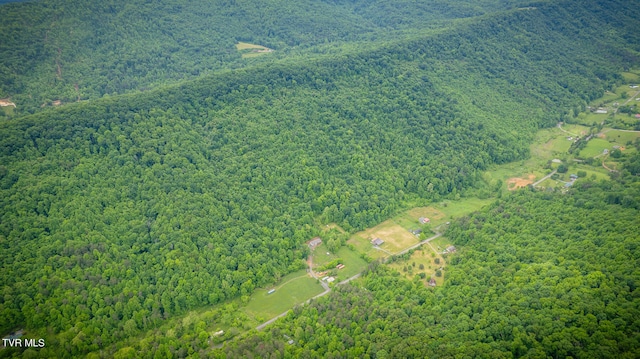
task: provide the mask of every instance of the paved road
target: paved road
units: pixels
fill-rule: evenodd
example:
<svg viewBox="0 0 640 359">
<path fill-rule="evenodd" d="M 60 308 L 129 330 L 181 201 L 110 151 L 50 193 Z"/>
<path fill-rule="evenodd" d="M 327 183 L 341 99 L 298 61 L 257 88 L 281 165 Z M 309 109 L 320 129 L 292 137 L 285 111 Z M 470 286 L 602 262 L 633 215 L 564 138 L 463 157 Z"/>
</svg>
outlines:
<svg viewBox="0 0 640 359">
<path fill-rule="evenodd" d="M 541 179 L 532 184 L 533 188 L 534 187 L 541 183 L 545 180 L 549 178 L 557 172 L 557 170 L 554 170 L 549 174 L 545 176 Z"/>
</svg>

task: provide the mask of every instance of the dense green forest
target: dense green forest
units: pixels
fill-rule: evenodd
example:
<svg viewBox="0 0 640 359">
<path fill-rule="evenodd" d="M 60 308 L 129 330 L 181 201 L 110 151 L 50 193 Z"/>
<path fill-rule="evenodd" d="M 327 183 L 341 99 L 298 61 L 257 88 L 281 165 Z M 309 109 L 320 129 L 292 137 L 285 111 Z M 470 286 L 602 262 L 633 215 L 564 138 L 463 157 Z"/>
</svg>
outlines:
<svg viewBox="0 0 640 359">
<path fill-rule="evenodd" d="M 388 36 L 389 31 L 443 26 L 447 20 L 474 16 L 511 6 L 509 0 L 459 1 L 396 1 L 392 3 L 381 1 L 221 1 L 201 1 L 167 0 L 150 2 L 145 0 L 123 1 L 44 0 L 3 6 L 0 18 L 0 98 L 10 97 L 22 113 L 33 112 L 58 100 L 64 104 L 119 93 L 141 91 L 165 83 L 192 78 L 214 71 L 244 66 L 246 62 L 234 48 L 237 41 L 255 42 L 276 50 L 275 54 L 302 49 L 340 41 L 374 40 Z"/>
<path fill-rule="evenodd" d="M 0 31 L 8 41 L 0 41 L 0 93 L 19 103 L 15 114 L 0 119 L 0 275 L 3 285 L 0 300 L 0 331 L 5 334 L 22 327 L 46 337 L 49 345 L 38 353 L 64 357 L 96 352 L 126 338 L 133 337 L 187 311 L 243 296 L 305 266 L 306 240 L 318 234 L 318 223 L 336 222 L 349 232 L 378 223 L 408 205 L 485 191 L 479 173 L 490 165 L 526 158 L 533 133 L 560 120 L 619 81 L 618 71 L 638 63 L 640 9 L 627 2 L 547 2 L 522 10 L 507 2 L 393 2 L 264 2 L 264 10 L 251 12 L 263 2 L 84 2 L 44 1 L 3 6 Z M 381 306 L 397 288 L 414 288 L 378 269 L 364 281 L 372 294 L 358 296 Z M 232 44 L 248 40 L 276 49 L 299 47 L 293 54 L 244 64 Z M 547 202 L 551 211 L 564 207 L 566 199 L 526 193 L 504 201 L 516 222 L 515 206 L 522 201 L 533 215 Z M 628 194 L 613 191 L 608 203 L 622 208 L 615 220 L 633 222 L 633 210 L 621 203 L 639 203 L 633 186 Z M 429 13 L 436 20 L 471 17 L 434 28 L 419 21 Z M 462 244 L 474 229 L 461 222 L 451 233 Z M 73 101 L 79 93 L 83 101 L 54 108 L 39 108 L 43 100 Z M 507 281 L 499 266 L 478 280 Z M 175 343 L 148 354 L 184 355 Z M 415 288 L 417 296 L 434 304 L 433 293 Z M 474 268 L 472 257 L 460 256 L 459 268 Z M 533 265 L 515 251 L 506 259 Z M 318 7 L 328 10 L 314 19 L 305 15 Z M 246 349 L 242 343 L 226 349 L 230 355 Z M 611 238 L 639 232 L 634 230 L 611 232 Z M 336 42 L 330 53 L 321 51 L 324 42 Z M 589 214 L 586 207 L 576 206 L 580 219 Z M 164 21 L 177 21 L 184 26 L 162 26 Z M 23 355 L 22 351 L 6 350 L 1 355 Z M 492 226 L 476 227 L 478 237 Z M 214 25 L 213 36 L 199 29 Z M 385 29 L 404 34 L 395 40 Z M 536 338 L 522 345 L 534 349 Z M 606 207 L 595 206 L 603 219 Z M 633 326 L 620 323 L 623 334 Z M 396 302 L 408 306 L 413 303 L 404 298 Z M 585 195 L 583 205 L 596 199 Z M 516 226 L 509 221 L 494 227 Z M 628 162 L 633 172 L 638 159 Z M 236 22 L 230 12 L 242 14 Z M 277 15 L 290 8 L 290 16 Z"/>
<path fill-rule="evenodd" d="M 463 251 L 452 258 L 445 287 L 427 288 L 418 280 L 411 282 L 383 266 L 373 264 L 362 282 L 342 287 L 308 306 L 298 308 L 268 331 L 251 335 L 227 345 L 221 353 L 229 357 L 384 358 L 462 357 L 527 358 L 637 358 L 640 354 L 640 253 L 638 249 L 640 242 L 640 181 L 638 168 L 630 166 L 623 172 L 624 181 L 595 183 L 586 181 L 566 195 L 561 195 L 523 190 L 494 203 L 492 207 L 453 223 L 447 234 Z M 291 338 L 296 342 L 290 345 L 287 338 Z"/>
</svg>

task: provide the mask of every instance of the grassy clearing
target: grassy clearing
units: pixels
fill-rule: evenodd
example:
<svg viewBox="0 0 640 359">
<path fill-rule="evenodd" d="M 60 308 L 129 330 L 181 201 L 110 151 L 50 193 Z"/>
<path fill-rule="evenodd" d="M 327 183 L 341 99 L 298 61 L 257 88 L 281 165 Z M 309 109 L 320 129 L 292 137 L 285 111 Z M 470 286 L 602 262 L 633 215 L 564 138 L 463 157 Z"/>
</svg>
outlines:
<svg viewBox="0 0 640 359">
<path fill-rule="evenodd" d="M 589 127 L 587 126 L 576 124 L 566 124 L 562 125 L 563 129 L 575 135 L 584 136 L 588 134 L 589 132 Z"/>
<path fill-rule="evenodd" d="M 470 198 L 466 198 L 456 201 L 445 201 L 433 206 L 436 210 L 442 211 L 445 215 L 445 217 L 439 220 L 432 221 L 432 225 L 436 226 L 456 218 L 459 218 L 479 210 L 483 207 L 496 201 L 493 198 L 483 199 L 472 197 Z"/>
<path fill-rule="evenodd" d="M 253 49 L 268 49 L 265 47 L 260 45 L 242 42 L 238 42 L 236 45 L 236 47 L 238 51 L 242 50 Z"/>
<path fill-rule="evenodd" d="M 331 229 L 335 229 L 339 231 L 341 233 L 346 233 L 345 230 L 335 223 L 330 223 L 326 225 L 322 229 L 323 232 L 327 232 L 331 230 Z"/>
<path fill-rule="evenodd" d="M 604 149 L 610 149 L 613 145 L 608 141 L 604 139 L 596 138 L 588 142 L 586 147 L 580 151 L 580 156 L 586 158 L 594 157 L 603 154 Z"/>
<path fill-rule="evenodd" d="M 333 260 L 339 257 L 334 253 L 330 253 L 325 243 L 321 244 L 314 249 L 312 254 L 313 256 L 313 264 L 314 270 L 320 267 Z"/>
<path fill-rule="evenodd" d="M 629 142 L 633 143 L 636 139 L 640 138 L 640 132 L 629 132 L 611 129 L 612 130 L 605 130 L 602 132 L 606 135 L 606 140 L 614 142 L 619 145 L 626 146 Z"/>
<path fill-rule="evenodd" d="M 335 269 L 337 281 L 341 281 L 353 276 L 359 273 L 367 267 L 367 262 L 357 253 L 346 247 L 343 247 L 338 250 L 337 256 L 343 259 L 345 267 L 339 270 Z"/>
<path fill-rule="evenodd" d="M 606 120 L 609 116 L 609 114 L 599 114 L 587 112 L 583 112 L 578 115 L 575 120 L 580 124 L 590 126 L 594 124 L 599 124 Z"/>
<path fill-rule="evenodd" d="M 353 245 L 353 246 L 358 253 L 361 253 L 374 260 L 388 256 L 385 252 L 378 250 L 374 249 L 369 239 L 358 234 L 353 234 L 347 242 L 347 244 Z"/>
<path fill-rule="evenodd" d="M 246 58 L 255 57 L 267 54 L 272 52 L 273 50 L 261 45 L 247 43 L 243 42 L 236 43 L 236 49 L 242 53 L 242 58 Z"/>
<path fill-rule="evenodd" d="M 356 234 L 360 237 L 368 239 L 369 241 L 376 238 L 382 239 L 385 243 L 379 247 L 392 253 L 398 252 L 410 246 L 419 242 L 418 238 L 406 229 L 394 222 L 394 220 L 388 220 L 376 226 Z M 416 228 L 417 226 L 417 220 L 416 222 Z"/>
<path fill-rule="evenodd" d="M 252 294 L 247 305 L 240 309 L 258 322 L 262 322 L 268 319 L 276 316 L 282 313 L 298 304 L 302 303 L 316 295 L 322 293 L 323 289 L 317 280 L 308 276 L 305 269 L 291 274 L 283 279 L 280 285 L 275 287 L 276 291 L 271 294 L 267 294 L 271 287 L 257 290 Z"/>
<path fill-rule="evenodd" d="M 629 83 L 636 83 L 640 82 L 640 76 L 635 72 L 623 72 L 622 75 L 625 81 Z"/>
</svg>

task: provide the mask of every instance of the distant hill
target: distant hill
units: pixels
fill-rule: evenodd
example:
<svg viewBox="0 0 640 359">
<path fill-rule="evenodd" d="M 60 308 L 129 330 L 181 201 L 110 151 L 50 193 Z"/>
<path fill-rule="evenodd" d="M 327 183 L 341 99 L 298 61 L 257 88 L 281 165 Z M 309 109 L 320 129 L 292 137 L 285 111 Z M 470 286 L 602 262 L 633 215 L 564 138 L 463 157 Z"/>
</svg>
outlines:
<svg viewBox="0 0 640 359">
<path fill-rule="evenodd" d="M 323 44 L 389 36 L 389 31 L 400 29 L 439 27 L 445 20 L 474 16 L 505 7 L 508 2 L 502 0 L 460 1 L 450 4 L 444 1 L 377 2 L 287 1 L 200 1 L 166 0 L 150 2 L 139 0 L 128 1 L 45 0 L 4 5 L 0 19 L 0 98 L 10 97 L 17 105 L 17 113 L 34 112 L 57 101 L 63 104 L 133 91 L 142 91 L 154 86 L 196 77 L 214 71 L 245 66 L 246 62 L 235 49 L 235 42 L 242 41 L 256 43 L 279 51 L 302 49 Z"/>
</svg>

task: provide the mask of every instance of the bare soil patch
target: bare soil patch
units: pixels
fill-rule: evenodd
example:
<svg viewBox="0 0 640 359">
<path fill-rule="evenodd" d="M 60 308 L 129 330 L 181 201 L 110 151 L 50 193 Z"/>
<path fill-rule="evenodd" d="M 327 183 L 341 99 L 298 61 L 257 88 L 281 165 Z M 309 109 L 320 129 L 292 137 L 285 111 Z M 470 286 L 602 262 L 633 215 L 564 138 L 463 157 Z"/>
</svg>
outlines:
<svg viewBox="0 0 640 359">
<path fill-rule="evenodd" d="M 507 186 L 508 190 L 514 190 L 520 188 L 525 187 L 530 184 L 534 183 L 536 176 L 532 174 L 528 174 L 527 178 L 521 178 L 517 177 L 509 178 L 507 181 Z"/>
<path fill-rule="evenodd" d="M 8 99 L 0 99 L 0 106 L 4 107 L 11 106 L 16 107 L 15 103 L 12 102 Z"/>
</svg>

